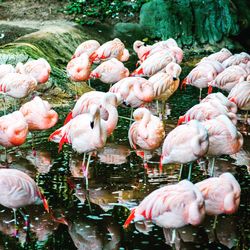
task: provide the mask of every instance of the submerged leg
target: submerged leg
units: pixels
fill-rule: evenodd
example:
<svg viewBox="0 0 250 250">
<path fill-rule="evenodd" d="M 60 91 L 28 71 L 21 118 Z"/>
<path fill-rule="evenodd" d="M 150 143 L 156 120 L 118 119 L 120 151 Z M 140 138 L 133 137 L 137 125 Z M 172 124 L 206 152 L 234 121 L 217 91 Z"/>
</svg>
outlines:
<svg viewBox="0 0 250 250">
<path fill-rule="evenodd" d="M 183 165 L 185 164 L 181 164 L 179 175 L 178 180 L 179 182 L 181 180 L 183 169 Z"/>
<path fill-rule="evenodd" d="M 86 181 L 86 190 L 88 190 L 88 170 L 91 157 L 91 153 L 89 153 L 88 158 L 87 165 L 86 166 L 86 170 L 84 174 Z"/>
<path fill-rule="evenodd" d="M 190 162 L 189 167 L 188 180 L 190 181 L 191 180 L 192 168 L 192 162 L 191 164 Z"/>
</svg>

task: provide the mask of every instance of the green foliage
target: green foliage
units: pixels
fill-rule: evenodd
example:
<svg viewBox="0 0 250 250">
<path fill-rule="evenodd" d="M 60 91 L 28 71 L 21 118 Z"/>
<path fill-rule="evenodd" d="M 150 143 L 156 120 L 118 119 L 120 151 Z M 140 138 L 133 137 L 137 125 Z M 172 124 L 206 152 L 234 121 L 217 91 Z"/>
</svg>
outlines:
<svg viewBox="0 0 250 250">
<path fill-rule="evenodd" d="M 67 14 L 74 15 L 74 20 L 81 24 L 86 24 L 91 25 L 97 22 L 101 22 L 108 19 L 111 20 L 124 21 L 128 21 L 137 17 L 140 9 L 143 3 L 150 1 L 148 0 L 132 0 L 128 1 L 112 0 L 69 0 L 69 4 L 66 6 L 65 11 Z"/>
</svg>

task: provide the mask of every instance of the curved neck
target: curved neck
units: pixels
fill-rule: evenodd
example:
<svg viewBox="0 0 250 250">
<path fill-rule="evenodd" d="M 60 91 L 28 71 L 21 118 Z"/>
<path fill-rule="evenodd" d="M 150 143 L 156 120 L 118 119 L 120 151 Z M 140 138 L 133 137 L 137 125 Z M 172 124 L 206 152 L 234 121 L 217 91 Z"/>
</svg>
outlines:
<svg viewBox="0 0 250 250">
<path fill-rule="evenodd" d="M 140 132 L 144 132 L 146 129 L 149 122 L 151 118 L 151 114 L 148 112 L 143 112 L 143 116 L 139 124 L 139 126 Z"/>
<path fill-rule="evenodd" d="M 116 127 L 118 120 L 118 112 L 116 108 L 115 106 L 114 108 L 114 106 L 110 104 L 107 104 L 103 107 L 107 110 L 108 114 L 108 119 L 106 120 L 104 120 L 104 122 L 106 126 L 107 130 L 107 134 L 108 136 L 112 134 L 112 133 Z"/>
</svg>

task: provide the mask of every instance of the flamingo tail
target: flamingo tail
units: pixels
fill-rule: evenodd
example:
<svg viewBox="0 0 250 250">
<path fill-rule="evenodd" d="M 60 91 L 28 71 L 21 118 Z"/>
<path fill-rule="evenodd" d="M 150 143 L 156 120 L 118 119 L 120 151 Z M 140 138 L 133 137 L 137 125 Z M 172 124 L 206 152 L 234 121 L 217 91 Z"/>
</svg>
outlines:
<svg viewBox="0 0 250 250">
<path fill-rule="evenodd" d="M 66 118 L 64 122 L 64 125 L 68 123 L 73 117 L 72 116 L 72 111 L 70 112 L 69 113 Z"/>
<path fill-rule="evenodd" d="M 181 125 L 184 121 L 185 123 L 185 116 L 180 116 L 178 121 L 177 126 Z"/>
<path fill-rule="evenodd" d="M 214 88 L 210 85 L 209 84 L 208 90 L 208 94 L 211 94 L 213 89 Z"/>
<path fill-rule="evenodd" d="M 143 75 L 144 74 L 143 69 L 144 68 L 139 68 L 141 69 L 137 69 L 132 72 L 130 76 Z"/>
</svg>

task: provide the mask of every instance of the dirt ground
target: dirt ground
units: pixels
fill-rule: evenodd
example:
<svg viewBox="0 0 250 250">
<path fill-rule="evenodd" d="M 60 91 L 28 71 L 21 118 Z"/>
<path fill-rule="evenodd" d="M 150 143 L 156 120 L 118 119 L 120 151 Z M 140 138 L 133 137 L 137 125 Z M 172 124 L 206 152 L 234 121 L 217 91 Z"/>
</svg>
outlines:
<svg viewBox="0 0 250 250">
<path fill-rule="evenodd" d="M 10 21 L 15 20 L 24 20 L 22 19 L 45 21 L 47 20 L 62 19 L 70 20 L 71 17 L 63 13 L 63 8 L 67 2 L 58 0 L 0 0 L 0 20 Z"/>
</svg>

